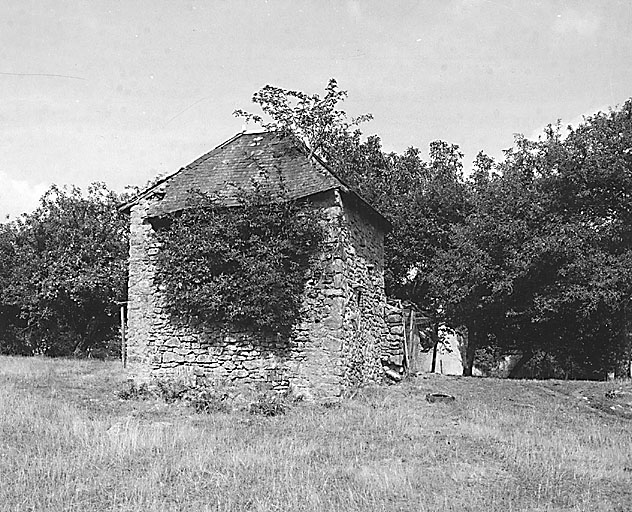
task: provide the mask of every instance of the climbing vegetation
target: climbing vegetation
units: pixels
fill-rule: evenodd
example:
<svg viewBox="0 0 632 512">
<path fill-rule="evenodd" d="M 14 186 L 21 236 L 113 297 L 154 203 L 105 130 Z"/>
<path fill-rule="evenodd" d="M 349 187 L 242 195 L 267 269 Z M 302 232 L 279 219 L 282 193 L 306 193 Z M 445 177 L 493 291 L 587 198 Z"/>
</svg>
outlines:
<svg viewBox="0 0 632 512">
<path fill-rule="evenodd" d="M 158 261 L 158 279 L 163 285 L 170 313 L 175 317 L 194 322 L 231 323 L 267 333 L 287 335 L 300 318 L 304 286 L 314 271 L 324 240 L 324 229 L 314 208 L 306 202 L 288 200 L 283 189 L 266 176 L 253 185 L 252 190 L 238 192 L 239 207 L 226 207 L 214 197 L 192 191 L 189 208 L 170 216 L 157 232 L 162 246 Z"/>
</svg>

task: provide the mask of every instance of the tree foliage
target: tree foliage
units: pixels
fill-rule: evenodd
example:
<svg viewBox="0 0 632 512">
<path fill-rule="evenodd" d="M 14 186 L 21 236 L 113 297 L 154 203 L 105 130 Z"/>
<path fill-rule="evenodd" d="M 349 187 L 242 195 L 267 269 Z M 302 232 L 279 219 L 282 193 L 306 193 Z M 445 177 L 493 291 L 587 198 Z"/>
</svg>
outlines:
<svg viewBox="0 0 632 512">
<path fill-rule="evenodd" d="M 365 114 L 355 118 L 349 118 L 346 112 L 338 108 L 338 104 L 344 101 L 347 96 L 347 91 L 340 90 L 336 80 L 331 78 L 326 87 L 324 96 L 267 85 L 253 94 L 252 102 L 260 107 L 266 118 L 240 109 L 235 111 L 234 115 L 244 118 L 247 122 L 254 122 L 269 130 L 274 130 L 293 135 L 303 142 L 312 152 L 328 160 L 332 159 L 338 150 L 341 141 L 349 137 L 355 127 L 373 118 L 371 114 Z"/>
<path fill-rule="evenodd" d="M 295 134 L 326 161 L 340 177 L 389 218 L 394 228 L 386 237 L 386 281 L 388 293 L 409 300 L 455 325 L 467 325 L 470 342 L 465 373 L 471 372 L 476 349 L 486 349 L 488 354 L 523 353 L 526 361 L 535 354 L 546 354 L 539 360 L 555 361 L 563 375 L 598 376 L 629 355 L 629 298 L 631 294 L 631 161 L 632 157 L 631 100 L 620 109 L 594 115 L 563 137 L 559 125 L 549 127 L 543 138 L 535 142 L 519 136 L 499 163 L 481 153 L 476 158 L 472 174 L 466 179 L 462 172 L 462 156 L 458 147 L 441 141 L 431 142 L 428 161 L 423 160 L 418 149 L 411 147 L 401 154 L 383 152 L 379 136 L 364 138 L 356 122 L 337 106 L 347 96 L 332 79 L 323 98 L 269 86 L 256 93 L 253 100 L 273 122 L 266 124 L 260 116 L 238 112 L 247 118 Z"/>
<path fill-rule="evenodd" d="M 215 198 L 199 193 L 193 195 L 190 207 L 179 213 L 173 214 L 159 231 L 161 250 L 158 262 L 159 281 L 164 284 L 167 300 L 171 313 L 177 318 L 204 322 L 237 324 L 265 333 L 288 335 L 301 317 L 304 287 L 307 281 L 312 276 L 324 242 L 324 231 L 318 216 L 308 203 L 287 200 L 283 191 L 275 192 L 268 176 L 254 183 L 251 191 L 241 191 L 238 197 L 240 205 L 235 207 L 225 207 Z"/>
<path fill-rule="evenodd" d="M 588 118 L 565 138 L 561 137 L 559 125 L 549 127 L 543 140 L 529 141 L 520 136 L 493 173 L 490 168 L 477 170 L 469 181 L 473 211 L 463 224 L 454 226 L 451 246 L 441 254 L 446 305 L 452 319 L 468 325 L 471 348 L 494 346 L 505 352 L 519 351 L 528 357 L 544 353 L 554 358 L 562 376 L 601 377 L 621 361 L 629 358 L 629 299 L 632 292 L 632 239 L 630 229 L 630 182 L 632 171 L 628 148 L 632 147 L 629 101 L 620 109 Z M 473 354 L 470 350 L 470 369 Z"/>
<path fill-rule="evenodd" d="M 115 210 L 120 198 L 101 184 L 97 183 L 90 186 L 85 197 L 77 187 L 67 188 L 51 187 L 41 198 L 39 207 L 32 214 L 26 214 L 12 223 L 0 226 L 0 316 L 0 348 L 3 352 L 38 353 L 54 356 L 76 354 L 105 353 L 116 334 L 118 322 L 118 308 L 116 301 L 124 300 L 126 295 L 127 221 Z"/>
<path fill-rule="evenodd" d="M 252 101 L 261 109 L 263 116 L 239 110 L 234 113 L 267 129 L 272 129 L 294 136 L 325 161 L 336 174 L 391 221 L 393 229 L 386 237 L 386 286 L 389 294 L 413 301 L 425 308 L 436 307 L 437 302 L 431 292 L 427 269 L 439 245 L 445 244 L 448 226 L 463 216 L 462 156 L 457 146 L 438 141 L 432 142 L 430 162 L 423 162 L 418 149 L 411 147 L 402 155 L 383 152 L 380 138 L 374 135 L 364 139 L 360 128 L 361 124 L 372 119 L 371 113 L 352 118 L 339 106 L 347 96 L 347 91 L 340 90 L 335 79 L 330 79 L 323 97 L 267 85 L 253 95 Z"/>
<path fill-rule="evenodd" d="M 563 137 L 560 125 L 551 125 L 537 142 L 519 136 L 498 163 L 480 152 L 469 177 L 465 177 L 459 147 L 442 141 L 431 142 L 427 159 L 413 146 L 402 153 L 384 152 L 379 136 L 364 137 L 360 128 L 372 115 L 350 117 L 341 107 L 348 94 L 331 78 L 322 94 L 312 94 L 266 85 L 251 98 L 261 114 L 236 111 L 236 115 L 295 138 L 389 219 L 394 227 L 385 237 L 386 292 L 411 302 L 456 326 L 467 326 L 469 343 L 465 373 L 471 372 L 477 351 L 491 364 L 492 358 L 514 352 L 559 376 L 599 377 L 630 357 L 632 274 L 632 99 L 621 107 L 589 117 Z M 9 224 L 0 224 L 0 351 L 57 354 L 85 353 L 104 346 L 113 335 L 117 321 L 115 301 L 125 297 L 126 221 L 114 211 L 119 198 L 101 185 L 93 185 L 85 198 L 78 189 L 50 188 L 35 212 Z M 244 324 L 262 331 L 287 334 L 300 317 L 302 294 L 324 240 L 322 228 L 309 205 L 288 200 L 271 187 L 257 187 L 253 193 L 240 193 L 241 207 L 225 208 L 211 197 L 198 196 L 195 206 L 170 217 L 159 233 L 164 249 L 158 260 L 172 313 L 193 320 Z"/>
</svg>

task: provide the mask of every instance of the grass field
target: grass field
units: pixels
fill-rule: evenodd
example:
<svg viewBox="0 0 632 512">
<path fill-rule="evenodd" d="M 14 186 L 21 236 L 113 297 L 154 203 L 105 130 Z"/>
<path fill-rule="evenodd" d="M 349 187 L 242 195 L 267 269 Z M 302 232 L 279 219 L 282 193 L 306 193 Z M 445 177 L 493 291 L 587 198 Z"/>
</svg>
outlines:
<svg viewBox="0 0 632 512">
<path fill-rule="evenodd" d="M 0 510 L 7 511 L 404 511 L 446 510 L 463 511 L 632 511 L 632 416 L 628 401 L 631 385 L 624 383 L 506 381 L 476 378 L 420 377 L 397 386 L 364 389 L 334 406 L 295 403 L 284 416 L 267 418 L 243 412 L 199 414 L 184 406 L 165 403 L 158 399 L 121 401 L 116 393 L 126 379 L 121 364 L 110 362 L 0 357 Z M 447 392 L 457 397 L 451 404 L 429 403 L 424 399 L 427 392 Z"/>
</svg>

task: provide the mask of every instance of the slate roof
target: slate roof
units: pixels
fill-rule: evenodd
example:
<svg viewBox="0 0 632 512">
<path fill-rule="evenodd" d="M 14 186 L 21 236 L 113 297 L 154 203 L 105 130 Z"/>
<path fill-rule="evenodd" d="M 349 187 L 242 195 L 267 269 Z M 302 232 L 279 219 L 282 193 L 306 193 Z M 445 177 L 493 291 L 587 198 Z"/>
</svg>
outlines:
<svg viewBox="0 0 632 512">
<path fill-rule="evenodd" d="M 336 189 L 351 195 L 377 216 L 379 222 L 389 224 L 382 215 L 346 186 L 323 161 L 316 157 L 310 157 L 308 150 L 294 139 L 276 132 L 260 132 L 254 133 L 242 132 L 230 139 L 175 173 L 161 180 L 129 202 L 121 206 L 121 211 L 127 211 L 140 199 L 152 194 L 162 198 L 149 208 L 149 217 L 157 217 L 181 210 L 187 207 L 191 191 L 196 190 L 206 193 L 219 195 L 226 206 L 235 206 L 239 204 L 235 194 L 239 188 L 247 189 L 252 187 L 252 179 L 261 179 L 262 173 L 267 174 L 273 185 L 283 180 L 288 198 L 293 199 L 305 198 L 321 192 Z"/>
</svg>

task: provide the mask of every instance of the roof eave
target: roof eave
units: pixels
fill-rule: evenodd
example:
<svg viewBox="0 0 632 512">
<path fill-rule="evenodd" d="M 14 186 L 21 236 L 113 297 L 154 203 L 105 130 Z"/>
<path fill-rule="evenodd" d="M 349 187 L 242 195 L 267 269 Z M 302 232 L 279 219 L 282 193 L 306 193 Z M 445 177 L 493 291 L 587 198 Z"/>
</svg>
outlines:
<svg viewBox="0 0 632 512">
<path fill-rule="evenodd" d="M 310 153 L 311 158 L 313 158 L 337 179 L 341 184 L 341 191 L 353 196 L 369 210 L 375 213 L 377 217 L 384 225 L 387 232 L 393 230 L 393 224 L 387 219 L 385 215 L 374 206 L 362 197 L 359 193 L 355 191 L 333 170 L 329 164 L 316 154 Z"/>
<path fill-rule="evenodd" d="M 132 207 L 148 196 L 156 189 L 168 180 L 186 168 L 180 168 L 179 170 L 169 175 L 162 178 L 148 188 L 141 192 L 131 199 L 117 207 L 118 211 L 126 214 L 130 213 Z"/>
<path fill-rule="evenodd" d="M 370 213 L 374 215 L 381 225 L 385 232 L 389 232 L 393 230 L 393 225 L 390 220 L 385 217 L 382 213 L 369 203 L 356 192 L 345 186 L 340 188 L 341 192 L 347 195 L 352 197 L 365 207 Z"/>
</svg>

